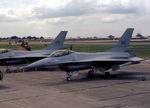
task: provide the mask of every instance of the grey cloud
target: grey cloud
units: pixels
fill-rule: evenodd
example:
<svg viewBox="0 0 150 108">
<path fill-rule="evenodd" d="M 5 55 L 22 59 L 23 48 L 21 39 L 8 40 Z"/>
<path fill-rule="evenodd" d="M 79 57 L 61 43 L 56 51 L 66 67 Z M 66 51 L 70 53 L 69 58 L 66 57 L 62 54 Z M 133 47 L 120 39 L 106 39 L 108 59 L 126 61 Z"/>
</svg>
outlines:
<svg viewBox="0 0 150 108">
<path fill-rule="evenodd" d="M 120 1 L 113 2 L 108 5 L 101 5 L 105 8 L 104 9 L 103 11 L 106 13 L 115 14 L 133 14 L 137 16 L 144 15 L 146 14 L 146 9 L 144 5 L 143 3 L 142 5 L 142 2 L 138 0 L 131 0 L 126 3 L 120 2 L 122 1 L 118 2 Z"/>
<path fill-rule="evenodd" d="M 0 15 L 0 22 L 13 22 L 20 21 L 18 19 L 14 18 L 4 15 Z"/>
<path fill-rule="evenodd" d="M 108 5 L 105 5 L 99 4 L 95 1 L 97 0 L 89 1 L 88 2 L 83 0 L 84 1 L 77 0 L 73 0 L 67 4 L 63 7 L 55 9 L 51 8 L 39 7 L 37 7 L 32 10 L 33 16 L 35 18 L 43 19 L 52 18 L 62 17 L 75 16 L 81 16 L 93 14 L 102 14 L 106 13 L 113 14 L 129 14 L 140 15 L 145 13 L 143 12 L 145 12 L 143 7 L 137 7 L 129 3 L 129 5 L 127 6 L 121 4 L 115 4 L 115 2 Z"/>
<path fill-rule="evenodd" d="M 107 12 L 117 14 L 124 14 L 137 13 L 138 12 L 137 8 L 131 7 L 127 8 L 119 6 L 117 7 L 116 7 L 106 10 Z"/>
<path fill-rule="evenodd" d="M 125 7 L 127 6 L 123 6 L 119 5 L 121 6 L 114 6 L 116 5 L 108 7 L 107 6 L 106 10 L 103 10 L 107 13 L 114 14 L 129 14 L 140 15 L 145 14 L 145 11 L 143 7 L 137 7 L 130 5 L 132 6 Z"/>
<path fill-rule="evenodd" d="M 42 7 L 38 8 L 34 8 L 33 11 L 33 13 L 36 15 L 33 17 L 44 18 L 42 19 L 47 18 L 53 18 L 60 17 L 75 16 L 80 16 L 90 14 L 95 13 L 99 10 L 96 9 L 97 7 L 95 3 L 95 2 L 88 1 L 90 2 L 88 2 L 76 0 L 73 0 L 64 7 L 58 9 L 46 8 Z"/>
</svg>

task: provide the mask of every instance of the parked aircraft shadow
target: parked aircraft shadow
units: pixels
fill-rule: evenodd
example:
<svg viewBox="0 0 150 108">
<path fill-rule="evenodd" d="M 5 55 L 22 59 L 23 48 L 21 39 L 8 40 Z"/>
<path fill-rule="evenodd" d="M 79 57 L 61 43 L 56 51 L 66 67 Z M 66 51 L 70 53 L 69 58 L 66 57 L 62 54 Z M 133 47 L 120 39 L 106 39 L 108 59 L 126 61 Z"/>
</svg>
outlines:
<svg viewBox="0 0 150 108">
<path fill-rule="evenodd" d="M 0 85 L 0 90 L 9 89 L 9 87 L 4 85 Z"/>
<path fill-rule="evenodd" d="M 148 78 L 145 78 L 150 75 L 150 72 L 126 72 L 120 71 L 120 73 L 114 74 L 107 78 L 105 77 L 106 76 L 98 73 L 97 73 L 93 76 L 95 77 L 89 78 L 86 72 L 86 76 L 84 77 L 82 77 L 78 79 L 74 79 L 70 82 L 80 82 L 84 81 L 82 82 L 86 81 L 90 81 L 103 80 L 140 80 L 145 81 L 143 80 L 148 80 Z"/>
<path fill-rule="evenodd" d="M 71 84 L 75 83 L 88 82 L 100 81 L 109 80 L 125 80 L 125 81 L 129 80 L 132 81 L 130 80 L 137 81 L 142 81 L 149 80 L 150 78 L 144 78 L 150 75 L 150 73 L 146 72 L 131 72 L 127 71 L 129 72 L 118 71 L 121 73 L 111 75 L 109 78 L 106 78 L 105 75 L 99 74 L 100 73 L 96 73 L 94 77 L 90 78 L 89 78 L 87 73 L 81 73 L 79 76 L 79 78 L 75 77 L 71 79 L 73 80 L 69 81 L 67 81 L 64 79 L 59 80 L 58 82 L 54 81 L 55 82 L 50 82 L 42 83 L 42 85 L 47 86 L 58 86 Z"/>
</svg>

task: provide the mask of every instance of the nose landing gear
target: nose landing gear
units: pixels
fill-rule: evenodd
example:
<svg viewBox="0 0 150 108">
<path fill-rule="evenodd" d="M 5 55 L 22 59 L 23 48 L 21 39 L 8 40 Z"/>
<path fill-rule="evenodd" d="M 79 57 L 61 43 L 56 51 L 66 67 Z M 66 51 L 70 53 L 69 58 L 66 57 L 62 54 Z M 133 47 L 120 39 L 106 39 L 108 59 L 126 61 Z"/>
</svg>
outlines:
<svg viewBox="0 0 150 108">
<path fill-rule="evenodd" d="M 66 72 L 67 76 L 66 80 L 69 81 L 70 81 L 72 76 L 78 76 L 79 73 L 76 71 L 72 72 Z"/>
</svg>

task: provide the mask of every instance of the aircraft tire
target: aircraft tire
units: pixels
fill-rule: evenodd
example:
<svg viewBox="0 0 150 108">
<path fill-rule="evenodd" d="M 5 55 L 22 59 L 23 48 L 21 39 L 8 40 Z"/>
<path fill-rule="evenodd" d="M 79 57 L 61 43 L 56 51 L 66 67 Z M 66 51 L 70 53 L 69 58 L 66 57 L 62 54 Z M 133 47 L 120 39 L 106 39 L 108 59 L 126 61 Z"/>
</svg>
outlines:
<svg viewBox="0 0 150 108">
<path fill-rule="evenodd" d="M 67 77 L 66 80 L 69 81 L 72 79 L 69 77 Z"/>
<path fill-rule="evenodd" d="M 88 73 L 89 78 L 90 77 L 93 77 L 94 75 L 94 73 L 91 69 Z"/>
<path fill-rule="evenodd" d="M 3 74 L 0 70 L 0 80 L 4 79 L 3 78 Z"/>
</svg>

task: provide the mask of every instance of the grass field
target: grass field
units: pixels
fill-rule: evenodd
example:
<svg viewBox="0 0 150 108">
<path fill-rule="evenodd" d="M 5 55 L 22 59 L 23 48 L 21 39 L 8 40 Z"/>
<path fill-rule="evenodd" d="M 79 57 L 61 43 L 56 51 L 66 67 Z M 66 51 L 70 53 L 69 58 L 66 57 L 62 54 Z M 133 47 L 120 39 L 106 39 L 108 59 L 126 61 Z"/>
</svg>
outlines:
<svg viewBox="0 0 150 108">
<path fill-rule="evenodd" d="M 91 44 L 93 45 L 87 44 L 79 44 L 77 45 L 72 45 L 73 49 L 74 51 L 81 52 L 101 52 L 106 51 L 114 46 L 115 45 L 102 45 L 96 44 L 98 45 L 93 44 L 95 45 Z M 147 58 L 145 59 L 150 59 L 150 45 L 132 45 L 132 46 L 134 49 L 133 53 L 137 55 L 138 57 Z M 3 49 L 12 49 L 17 50 L 19 46 L 19 45 L 10 46 L 6 44 L 1 44 L 0 47 L 1 49 L 5 48 Z M 31 49 L 34 50 L 39 50 L 47 46 L 45 45 L 35 44 L 31 44 Z M 71 46 L 71 45 L 67 44 L 68 48 Z"/>
</svg>

